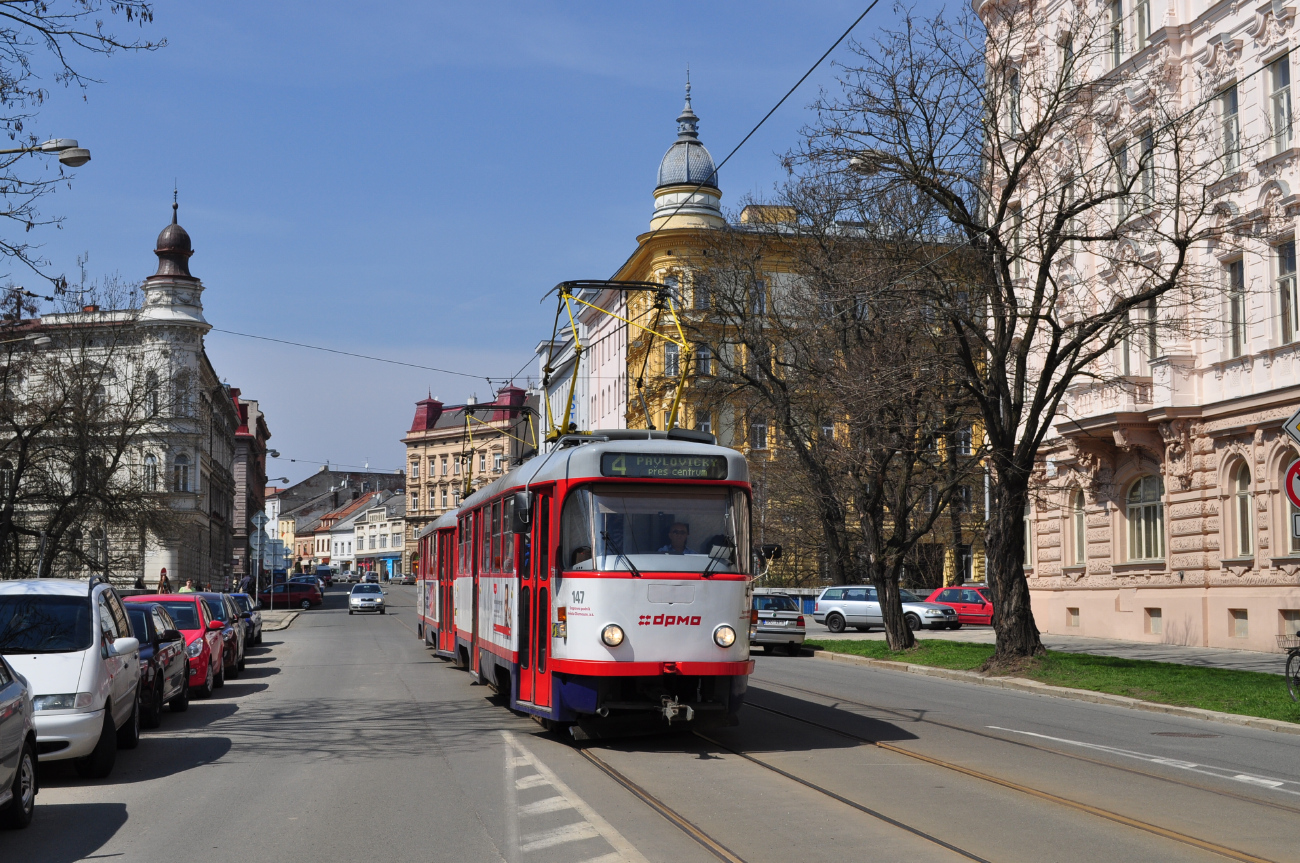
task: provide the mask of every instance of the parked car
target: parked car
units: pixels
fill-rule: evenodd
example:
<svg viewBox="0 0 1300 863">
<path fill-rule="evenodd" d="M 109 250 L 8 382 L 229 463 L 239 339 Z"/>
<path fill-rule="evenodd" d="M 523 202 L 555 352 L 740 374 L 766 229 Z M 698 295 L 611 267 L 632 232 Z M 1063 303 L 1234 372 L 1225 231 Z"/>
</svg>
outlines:
<svg viewBox="0 0 1300 863">
<path fill-rule="evenodd" d="M 377 584 L 379 581 L 378 573 L 370 572 L 365 574 L 361 579 L 361 583 L 373 583 Z"/>
<path fill-rule="evenodd" d="M 409 573 L 401 575 L 395 575 L 392 582 L 406 585 L 413 585 L 417 583 L 416 577 L 414 573 Z"/>
<path fill-rule="evenodd" d="M 0 827 L 18 829 L 27 827 L 31 823 L 38 786 L 37 765 L 37 738 L 31 689 L 27 681 L 0 657 L 0 753 L 5 754 L 0 760 Z"/>
<path fill-rule="evenodd" d="M 131 597 L 127 602 L 155 602 L 165 608 L 185 640 L 185 652 L 189 665 L 188 692 L 202 698 L 208 698 L 215 689 L 225 686 L 224 663 L 221 659 L 224 651 L 223 624 L 214 618 L 208 602 L 196 593 L 182 594 L 156 594 Z"/>
<path fill-rule="evenodd" d="M 349 615 L 358 612 L 377 612 L 381 614 L 386 614 L 384 594 L 379 586 L 374 584 L 358 584 L 349 591 Z"/>
<path fill-rule="evenodd" d="M 768 653 L 776 646 L 783 646 L 790 655 L 800 655 L 806 634 L 805 621 L 796 600 L 787 595 L 779 594 L 759 594 L 752 597 L 751 624 L 754 628 L 750 640 L 751 646 L 761 646 Z"/>
<path fill-rule="evenodd" d="M 246 626 L 246 645 L 256 645 L 262 643 L 262 629 L 263 623 L 261 613 L 261 603 L 253 599 L 251 595 L 244 593 L 236 593 L 230 595 L 240 610 Z"/>
<path fill-rule="evenodd" d="M 323 595 L 327 586 L 319 577 L 312 575 L 301 575 L 289 579 L 289 583 L 314 585 Z"/>
<path fill-rule="evenodd" d="M 142 727 L 155 728 L 160 725 L 163 705 L 168 704 L 173 712 L 182 712 L 188 709 L 189 700 L 188 691 L 189 668 L 185 650 L 185 640 L 166 608 L 156 602 L 127 602 L 126 607 L 133 633 L 140 643 L 140 719 Z"/>
<path fill-rule="evenodd" d="M 863 632 L 884 624 L 875 586 L 850 586 L 826 588 L 816 600 L 813 617 L 816 622 L 823 623 L 833 632 L 838 633 L 851 626 Z M 908 629 L 915 631 L 923 627 L 956 629 L 960 627 L 955 610 L 949 606 L 924 601 L 903 588 L 900 593 Z"/>
<path fill-rule="evenodd" d="M 928 602 L 949 605 L 957 612 L 958 626 L 951 628 L 957 628 L 962 624 L 992 624 L 993 607 L 990 593 L 987 587 L 951 587 L 934 590 L 927 598 Z"/>
<path fill-rule="evenodd" d="M 245 648 L 245 629 L 240 612 L 228 593 L 203 592 L 198 594 L 208 602 L 213 618 L 222 622 L 224 626 L 222 633 L 225 644 L 225 677 L 233 679 L 246 667 Z"/>
<path fill-rule="evenodd" d="M 332 570 L 327 568 L 323 569 L 319 569 L 314 573 L 324 587 L 330 587 L 333 583 L 334 579 Z"/>
<path fill-rule="evenodd" d="M 262 603 L 264 608 L 279 609 L 299 608 L 305 610 L 323 604 L 323 596 L 317 585 L 298 583 L 281 583 L 273 586 L 271 590 L 259 594 L 259 599 Z"/>
<path fill-rule="evenodd" d="M 0 581 L 0 654 L 4 654 L 9 666 L 27 679 L 33 698 L 39 761 L 72 760 L 79 775 L 101 779 L 112 772 L 118 747 L 132 749 L 138 745 L 140 722 L 138 690 L 140 680 L 139 641 L 132 635 L 127 613 L 121 599 L 99 576 L 86 580 L 53 579 Z"/>
</svg>

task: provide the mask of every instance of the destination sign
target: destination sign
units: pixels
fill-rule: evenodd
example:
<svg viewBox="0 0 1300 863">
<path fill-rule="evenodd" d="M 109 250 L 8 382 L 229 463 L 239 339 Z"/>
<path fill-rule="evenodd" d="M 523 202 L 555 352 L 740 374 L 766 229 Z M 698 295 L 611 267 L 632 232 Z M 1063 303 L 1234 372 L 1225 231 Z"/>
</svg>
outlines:
<svg viewBox="0 0 1300 863">
<path fill-rule="evenodd" d="M 715 480 L 726 479 L 728 474 L 726 457 L 721 455 L 699 456 L 620 453 L 607 453 L 602 455 L 601 474 L 606 477 L 635 478 Z"/>
</svg>

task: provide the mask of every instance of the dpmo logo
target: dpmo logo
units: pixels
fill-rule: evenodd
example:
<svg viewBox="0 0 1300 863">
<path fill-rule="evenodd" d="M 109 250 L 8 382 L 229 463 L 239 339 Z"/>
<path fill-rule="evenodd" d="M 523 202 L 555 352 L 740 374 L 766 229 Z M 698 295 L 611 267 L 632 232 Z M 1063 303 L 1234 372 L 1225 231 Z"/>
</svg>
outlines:
<svg viewBox="0 0 1300 863">
<path fill-rule="evenodd" d="M 667 615 L 650 615 L 644 614 L 639 616 L 638 626 L 699 626 L 701 622 L 701 616 Z"/>
</svg>

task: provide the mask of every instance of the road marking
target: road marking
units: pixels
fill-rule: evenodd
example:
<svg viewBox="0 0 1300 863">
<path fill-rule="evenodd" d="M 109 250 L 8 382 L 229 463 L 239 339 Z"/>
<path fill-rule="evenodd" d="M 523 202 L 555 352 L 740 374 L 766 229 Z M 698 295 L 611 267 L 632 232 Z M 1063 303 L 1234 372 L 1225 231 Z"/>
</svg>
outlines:
<svg viewBox="0 0 1300 863">
<path fill-rule="evenodd" d="M 1095 750 L 1222 779 L 1234 780 L 1257 787 L 1266 788 L 1295 796 L 1300 796 L 1300 791 L 1284 787 L 1289 784 L 1299 784 L 1268 777 L 1233 772 L 1226 768 L 1218 768 L 1208 765 L 1092 743 L 1051 736 L 1033 732 L 990 725 L 986 727 L 992 730 L 1033 737 L 1058 743 Z"/>
<path fill-rule="evenodd" d="M 601 836 L 614 852 L 584 859 L 584 863 L 650 863 L 647 859 L 620 833 L 579 796 L 539 759 L 511 731 L 501 731 L 506 747 L 506 765 L 508 781 L 506 787 L 512 791 L 548 786 L 555 791 L 554 795 L 518 807 L 510 806 L 510 841 L 519 854 Z M 517 819 L 573 809 L 583 820 L 558 828 L 518 836 Z M 536 772 L 523 776 L 514 776 L 518 768 L 530 768 Z M 511 861 L 518 859 L 518 855 L 511 851 Z"/>
<path fill-rule="evenodd" d="M 585 821 L 582 821 L 556 828 L 523 836 L 519 851 L 524 853 L 591 838 L 595 838 L 601 835 L 591 824 Z"/>
</svg>

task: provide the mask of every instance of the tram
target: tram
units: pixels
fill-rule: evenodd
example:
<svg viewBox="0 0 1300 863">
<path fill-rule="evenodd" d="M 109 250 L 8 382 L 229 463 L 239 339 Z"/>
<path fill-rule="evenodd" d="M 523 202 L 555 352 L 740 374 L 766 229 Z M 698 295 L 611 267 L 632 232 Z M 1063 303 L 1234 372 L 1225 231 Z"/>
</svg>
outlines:
<svg viewBox="0 0 1300 863">
<path fill-rule="evenodd" d="M 419 636 L 439 655 L 458 664 L 508 698 L 510 706 L 584 738 L 688 725 L 695 728 L 735 723 L 754 664 L 749 657 L 750 601 L 755 560 L 750 537 L 750 491 L 746 461 L 738 451 L 716 445 L 711 434 L 690 430 L 650 431 L 621 429 L 560 436 L 551 452 L 534 457 L 472 495 L 418 534 Z"/>
</svg>

